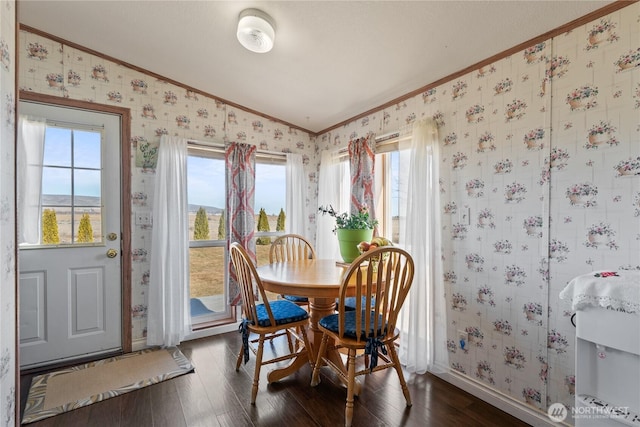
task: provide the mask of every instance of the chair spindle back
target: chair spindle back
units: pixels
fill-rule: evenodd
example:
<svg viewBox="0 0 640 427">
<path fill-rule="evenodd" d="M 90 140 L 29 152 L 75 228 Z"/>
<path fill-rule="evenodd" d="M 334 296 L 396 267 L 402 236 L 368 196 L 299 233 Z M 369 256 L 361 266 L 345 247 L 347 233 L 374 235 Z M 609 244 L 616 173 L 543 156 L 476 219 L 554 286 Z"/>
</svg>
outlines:
<svg viewBox="0 0 640 427">
<path fill-rule="evenodd" d="M 235 242 L 230 244 L 230 255 L 235 272 L 238 285 L 241 293 L 245 318 L 257 325 L 258 319 L 256 308 L 260 301 L 264 304 L 270 320 L 270 325 L 275 325 L 274 317 L 261 281 L 253 264 L 244 248 L 239 243 Z"/>
<path fill-rule="evenodd" d="M 394 334 L 399 312 L 411 287 L 414 275 L 414 263 L 412 257 L 405 250 L 392 246 L 384 246 L 367 252 L 356 258 L 346 272 L 340 290 L 337 308 L 339 319 L 339 336 L 343 338 L 345 330 L 345 300 L 351 292 L 355 298 L 356 308 L 355 313 L 356 337 L 357 341 L 365 341 L 369 338 L 375 338 L 384 339 Z M 377 314 L 371 316 L 371 311 Z"/>
<path fill-rule="evenodd" d="M 305 259 L 313 259 L 316 257 L 314 247 L 303 236 L 295 234 L 289 234 L 280 236 L 274 240 L 270 248 L 269 257 L 270 263 L 288 261 L 293 261 Z"/>
</svg>

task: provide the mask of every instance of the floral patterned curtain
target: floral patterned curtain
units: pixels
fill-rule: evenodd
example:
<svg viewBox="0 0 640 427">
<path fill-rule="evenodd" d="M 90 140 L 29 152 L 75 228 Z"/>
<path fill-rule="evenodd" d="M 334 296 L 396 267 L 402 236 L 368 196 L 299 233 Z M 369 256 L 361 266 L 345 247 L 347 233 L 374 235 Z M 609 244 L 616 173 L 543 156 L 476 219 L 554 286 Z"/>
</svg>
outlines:
<svg viewBox="0 0 640 427">
<path fill-rule="evenodd" d="M 227 246 L 236 241 L 241 244 L 255 263 L 256 259 L 256 252 L 254 236 L 255 220 L 254 207 L 255 185 L 255 160 L 256 146 L 233 142 L 228 144 L 225 151 L 226 173 L 226 220 Z M 241 297 L 234 270 L 230 258 L 228 264 L 229 278 L 228 285 L 229 305 L 241 305 Z"/>
<path fill-rule="evenodd" d="M 372 218 L 375 218 L 374 195 L 374 181 L 375 146 L 374 135 L 370 133 L 367 136 L 356 139 L 350 141 L 348 146 L 350 163 L 351 187 L 351 213 L 356 213 L 366 206 Z"/>
</svg>

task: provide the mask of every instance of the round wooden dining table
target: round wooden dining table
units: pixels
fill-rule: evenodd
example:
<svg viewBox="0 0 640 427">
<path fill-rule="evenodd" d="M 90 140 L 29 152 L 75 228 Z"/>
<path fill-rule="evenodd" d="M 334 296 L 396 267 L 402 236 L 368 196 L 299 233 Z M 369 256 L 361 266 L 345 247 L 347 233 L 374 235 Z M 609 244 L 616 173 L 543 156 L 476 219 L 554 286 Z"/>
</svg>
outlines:
<svg viewBox="0 0 640 427">
<path fill-rule="evenodd" d="M 308 297 L 310 310 L 310 328 L 309 339 L 313 358 L 317 361 L 317 352 L 322 336 L 322 332 L 318 326 L 318 322 L 322 317 L 335 313 L 335 304 L 347 265 L 328 259 L 307 259 L 309 260 L 288 261 L 270 264 L 258 267 L 257 272 L 265 289 L 273 293 Z M 304 358 L 297 358 L 287 367 L 271 371 L 268 376 L 269 382 L 276 381 L 289 375 L 304 366 L 308 361 Z M 339 353 L 335 351 L 326 355 L 339 366 L 344 366 Z"/>
</svg>

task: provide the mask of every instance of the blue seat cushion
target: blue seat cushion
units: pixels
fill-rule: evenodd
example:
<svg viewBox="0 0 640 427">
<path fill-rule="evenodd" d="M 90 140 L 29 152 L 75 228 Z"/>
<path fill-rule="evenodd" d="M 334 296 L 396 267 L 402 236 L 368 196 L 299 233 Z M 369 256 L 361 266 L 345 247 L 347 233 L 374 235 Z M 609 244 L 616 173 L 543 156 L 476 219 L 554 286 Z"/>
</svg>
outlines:
<svg viewBox="0 0 640 427">
<path fill-rule="evenodd" d="M 290 301 L 284 300 L 278 300 L 269 302 L 270 307 L 276 323 L 276 325 L 282 325 L 303 320 L 309 317 L 308 312 Z M 274 326 L 270 324 L 270 320 L 264 304 L 260 304 L 256 306 L 256 310 L 258 318 L 258 325 L 263 327 Z"/>
<path fill-rule="evenodd" d="M 308 298 L 306 297 L 297 296 L 293 295 L 284 295 L 284 299 L 296 303 L 304 303 L 308 302 Z"/>
<path fill-rule="evenodd" d="M 354 297 L 348 297 L 346 298 L 345 299 L 345 311 L 351 311 L 356 309 L 356 298 Z M 364 306 L 366 302 L 366 297 L 362 296 L 364 297 L 361 297 L 361 306 Z M 375 302 L 375 298 L 372 298 L 371 303 L 372 307 L 374 306 Z M 336 299 L 336 307 L 339 303 L 339 299 Z"/>
<path fill-rule="evenodd" d="M 356 310 L 351 311 L 345 311 L 345 331 L 344 335 L 349 338 L 356 339 Z M 339 318 L 339 314 L 333 314 L 324 317 L 319 321 L 319 325 L 335 333 L 339 333 L 339 325 L 338 327 Z M 374 335 L 372 327 L 369 331 L 364 331 L 366 313 L 362 316 L 361 323 L 361 327 L 362 333 L 360 339 L 365 339 Z M 374 336 L 379 336 L 386 332 L 386 327 L 380 324 L 383 316 L 379 315 L 378 322 L 379 327 Z M 371 311 L 369 313 L 372 326 L 376 315 L 375 312 Z"/>
</svg>

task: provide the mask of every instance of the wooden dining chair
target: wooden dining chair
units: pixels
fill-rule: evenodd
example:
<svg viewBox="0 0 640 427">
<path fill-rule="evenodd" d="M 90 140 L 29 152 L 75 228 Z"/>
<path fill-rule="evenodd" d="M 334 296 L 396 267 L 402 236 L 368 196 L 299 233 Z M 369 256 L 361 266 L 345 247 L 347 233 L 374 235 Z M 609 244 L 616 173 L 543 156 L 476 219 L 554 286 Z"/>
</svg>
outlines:
<svg viewBox="0 0 640 427">
<path fill-rule="evenodd" d="M 322 366 L 326 364 L 338 373 L 338 377 L 347 387 L 345 414 L 345 426 L 352 426 L 356 377 L 389 368 L 394 368 L 398 376 L 407 406 L 412 405 L 409 391 L 407 387 L 394 343 L 399 336 L 399 331 L 396 327 L 399 312 L 405 300 L 413 281 L 414 273 L 414 263 L 412 257 L 402 249 L 390 246 L 385 246 L 364 253 L 354 261 L 345 273 L 339 292 L 337 313 L 322 318 L 318 323 L 323 335 L 313 371 L 311 385 L 316 386 L 320 381 L 319 373 Z M 329 338 L 333 339 L 334 345 L 329 350 L 346 349 L 348 353 L 347 360 L 347 374 L 345 378 L 343 368 L 333 363 L 327 355 Z M 363 350 L 369 357 L 369 362 L 362 368 L 356 369 L 356 353 Z M 356 308 L 349 311 L 344 308 L 348 293 L 354 293 Z"/>
<path fill-rule="evenodd" d="M 270 248 L 269 257 L 270 263 L 288 261 L 292 261 L 306 259 L 312 259 L 316 258 L 315 250 L 309 241 L 302 236 L 297 234 L 288 234 L 277 237 L 272 243 Z M 302 306 L 306 306 L 308 310 L 309 301 L 307 297 L 282 294 L 281 297 Z"/>
<path fill-rule="evenodd" d="M 242 335 L 242 347 L 238 356 L 236 366 L 236 372 L 240 369 L 242 362 L 246 363 L 249 359 L 249 351 L 253 352 L 256 358 L 251 399 L 251 403 L 255 404 L 258 388 L 261 366 L 269 364 L 279 362 L 299 357 L 307 357 L 312 368 L 314 361 L 309 351 L 310 347 L 306 332 L 306 328 L 309 323 L 309 315 L 307 311 L 293 303 L 286 300 L 269 301 L 267 297 L 255 267 L 242 246 L 235 242 L 230 245 L 230 254 L 237 281 L 241 291 L 243 316 L 240 326 L 240 331 Z M 288 354 L 277 356 L 267 360 L 263 360 L 264 342 L 283 335 L 296 338 L 295 351 L 290 343 Z M 250 339 L 250 334 L 259 335 L 254 339 Z"/>
</svg>

